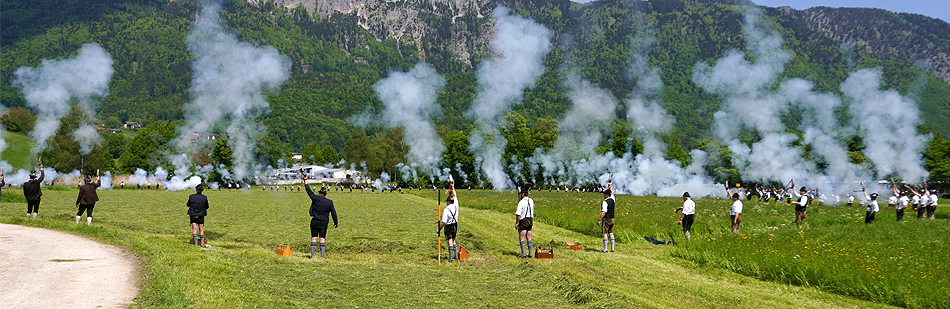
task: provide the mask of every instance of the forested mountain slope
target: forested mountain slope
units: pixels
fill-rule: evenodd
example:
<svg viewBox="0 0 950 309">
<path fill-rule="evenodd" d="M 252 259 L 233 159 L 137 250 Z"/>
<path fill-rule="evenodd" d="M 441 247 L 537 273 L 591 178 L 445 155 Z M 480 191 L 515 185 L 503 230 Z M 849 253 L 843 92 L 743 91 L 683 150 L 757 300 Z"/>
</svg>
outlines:
<svg viewBox="0 0 950 309">
<path fill-rule="evenodd" d="M 472 122 L 462 115 L 474 98 L 476 64 L 491 53 L 488 43 L 493 31 L 491 12 L 499 3 L 511 7 L 517 13 L 534 19 L 554 31 L 555 50 L 545 58 L 546 72 L 515 109 L 534 127 L 540 117 L 558 118 L 571 106 L 562 84 L 562 70 L 567 67 L 579 68 L 585 79 L 611 90 L 618 99 L 628 96 L 635 79 L 628 75 L 632 38 L 647 31 L 656 37 L 647 61 L 662 71 L 662 104 L 678 120 L 670 140 L 679 140 L 686 149 L 695 148 L 707 135 L 714 114 L 722 100 L 701 90 L 692 80 L 694 64 L 703 61 L 713 63 L 729 49 L 743 49 L 742 7 L 720 1 L 655 0 L 651 1 L 598 1 L 582 5 L 564 0 L 546 1 L 521 0 L 495 1 L 428 0 L 410 1 L 279 0 L 275 2 L 230 0 L 225 3 L 222 18 L 241 39 L 261 45 L 271 45 L 293 60 L 291 80 L 269 98 L 272 110 L 264 120 L 273 139 L 286 150 L 299 150 L 312 141 L 341 150 L 350 134 L 349 116 L 381 107 L 371 87 L 391 69 L 404 70 L 423 60 L 447 77 L 447 86 L 439 99 L 443 116 L 436 120 L 444 132 L 466 129 Z M 191 68 L 185 40 L 201 3 L 194 1 L 135 0 L 108 2 L 86 0 L 2 1 L 2 51 L 0 99 L 5 106 L 23 106 L 23 96 L 9 83 L 16 67 L 37 65 L 43 58 L 60 58 L 74 54 L 82 43 L 97 42 L 116 60 L 110 94 L 101 103 L 99 118 L 137 121 L 180 120 L 182 105 L 189 100 Z M 839 93 L 838 86 L 854 68 L 884 67 L 885 86 L 917 98 L 927 127 L 950 136 L 950 92 L 947 55 L 950 50 L 950 26 L 945 22 L 913 14 L 897 14 L 881 10 L 814 8 L 802 11 L 771 7 L 765 13 L 784 38 L 784 47 L 794 55 L 782 76 L 810 79 L 820 91 Z M 794 115 L 788 115 L 787 122 L 794 123 Z"/>
</svg>

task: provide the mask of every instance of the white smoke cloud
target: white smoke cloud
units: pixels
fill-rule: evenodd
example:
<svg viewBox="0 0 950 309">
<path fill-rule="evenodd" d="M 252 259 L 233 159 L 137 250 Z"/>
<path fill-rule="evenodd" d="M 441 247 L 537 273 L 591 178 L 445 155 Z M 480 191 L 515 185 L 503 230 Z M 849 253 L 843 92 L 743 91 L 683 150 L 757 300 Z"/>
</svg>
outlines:
<svg viewBox="0 0 950 309">
<path fill-rule="evenodd" d="M 407 155 L 408 167 L 426 174 L 433 175 L 438 174 L 438 164 L 446 149 L 431 122 L 432 117 L 437 116 L 441 110 L 436 104 L 437 95 L 445 86 L 445 78 L 440 75 L 430 66 L 421 62 L 408 72 L 394 71 L 386 78 L 376 83 L 373 87 L 385 107 L 381 120 L 388 127 L 405 127 L 405 143 L 411 147 Z M 412 175 L 408 180 L 415 180 L 416 172 L 404 173 L 404 177 Z"/>
<path fill-rule="evenodd" d="M 543 26 L 529 19 L 513 15 L 507 7 L 499 6 L 493 11 L 493 17 L 496 23 L 495 35 L 490 42 L 496 56 L 480 63 L 477 72 L 478 88 L 476 97 L 466 115 L 475 121 L 475 128 L 470 137 L 469 149 L 476 157 L 476 166 L 497 191 L 512 187 L 511 179 L 507 179 L 502 161 L 502 153 L 507 142 L 498 129 L 503 123 L 503 116 L 522 99 L 523 89 L 534 84 L 544 71 L 542 60 L 552 49 L 551 38 L 552 32 Z"/>
<path fill-rule="evenodd" d="M 101 143 L 101 139 L 92 125 L 98 99 L 108 94 L 109 85 L 113 72 L 111 56 L 96 43 L 83 44 L 76 57 L 59 60 L 44 59 L 37 68 L 20 67 L 14 73 L 12 84 L 23 93 L 27 105 L 37 113 L 37 121 L 30 135 L 36 142 L 31 154 L 37 154 L 47 148 L 47 140 L 56 133 L 60 126 L 60 119 L 69 114 L 71 104 L 78 104 L 84 116 L 80 121 L 80 127 L 74 134 L 74 138 L 80 145 L 81 154 L 86 155 L 97 145 Z"/>
<path fill-rule="evenodd" d="M 867 69 L 854 72 L 841 86 L 841 90 L 851 102 L 849 112 L 858 126 L 858 130 L 867 146 L 864 153 L 874 166 L 879 177 L 886 177 L 895 174 L 909 182 L 919 182 L 930 175 L 922 166 L 923 160 L 921 152 L 925 147 L 930 137 L 918 133 L 916 128 L 921 123 L 917 103 L 893 90 L 880 90 L 882 69 Z"/>
<path fill-rule="evenodd" d="M 283 82 L 289 78 L 291 61 L 271 46 L 255 46 L 251 43 L 239 41 L 236 36 L 226 31 L 219 18 L 220 2 L 203 0 L 201 13 L 187 39 L 188 49 L 195 59 L 192 64 L 193 72 L 191 92 L 194 100 L 183 108 L 186 122 L 180 129 L 178 149 L 188 154 L 195 146 L 186 138 L 194 133 L 209 133 L 218 123 L 230 121 L 226 131 L 229 137 L 228 144 L 233 152 L 233 179 L 244 179 L 254 173 L 263 173 L 262 166 L 256 163 L 254 149 L 256 138 L 266 133 L 266 128 L 254 120 L 269 108 L 268 102 L 264 99 L 263 92 L 278 90 Z M 182 165 L 175 170 L 182 170 L 187 167 Z"/>
</svg>

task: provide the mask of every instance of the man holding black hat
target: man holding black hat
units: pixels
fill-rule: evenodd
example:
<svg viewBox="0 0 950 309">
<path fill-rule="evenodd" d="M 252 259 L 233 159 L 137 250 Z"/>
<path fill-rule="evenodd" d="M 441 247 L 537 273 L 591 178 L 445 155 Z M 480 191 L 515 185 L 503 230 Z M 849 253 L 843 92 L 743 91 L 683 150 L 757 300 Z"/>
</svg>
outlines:
<svg viewBox="0 0 950 309">
<path fill-rule="evenodd" d="M 532 185 L 531 183 L 526 183 L 520 190 L 519 194 L 520 198 L 516 212 L 516 228 L 519 232 L 521 252 L 520 258 L 532 258 L 531 252 L 533 248 L 533 243 L 531 239 L 531 236 L 533 224 L 534 202 L 528 195 Z M 525 250 L 526 240 L 527 242 L 527 255 L 525 255 Z"/>
<path fill-rule="evenodd" d="M 208 201 L 206 196 L 202 195 L 203 189 L 203 184 L 199 184 L 195 187 L 196 193 L 189 196 L 189 199 L 185 206 L 189 207 L 188 212 L 193 233 L 192 235 L 194 243 L 198 246 L 207 248 L 211 246 L 205 244 L 204 223 L 204 219 L 207 214 L 207 210 L 209 207 Z"/>
<path fill-rule="evenodd" d="M 28 210 L 27 211 L 26 217 L 30 218 L 32 212 L 32 219 L 36 220 L 38 213 L 38 209 L 41 199 L 42 194 L 41 185 L 42 182 L 45 178 L 45 172 L 42 164 L 39 164 L 40 174 L 38 180 L 35 172 L 31 172 L 30 176 L 30 180 L 23 184 L 23 189 L 24 195 L 27 201 Z"/>
<path fill-rule="evenodd" d="M 615 252 L 614 248 L 615 240 L 613 230 L 614 224 L 615 206 L 616 202 L 612 190 L 612 183 L 608 182 L 608 188 L 603 191 L 604 197 L 601 207 L 602 212 L 597 223 L 602 227 L 604 248 L 602 252 L 608 252 L 607 246 L 608 244 L 608 237 L 609 235 L 610 248 L 610 252 Z"/>
<path fill-rule="evenodd" d="M 326 245 L 325 241 L 329 220 L 329 215 L 332 214 L 334 224 L 334 228 L 337 228 L 338 220 L 337 214 L 332 201 L 325 197 L 327 193 L 325 188 L 321 188 L 318 192 L 319 193 L 315 195 L 307 183 L 308 178 L 305 174 L 302 179 L 304 184 L 305 189 L 312 201 L 309 213 L 312 218 L 310 223 L 311 237 L 311 260 L 315 255 L 316 249 L 319 240 L 320 254 L 321 258 L 325 258 Z"/>
<path fill-rule="evenodd" d="M 690 240 L 690 230 L 692 225 L 694 221 L 695 207 L 695 202 L 691 200 L 690 196 L 688 192 L 684 192 L 683 197 L 684 203 L 682 207 L 677 208 L 674 212 L 682 210 L 682 214 L 680 219 L 677 223 L 682 225 L 686 240 Z"/>
<path fill-rule="evenodd" d="M 87 225 L 91 225 L 93 218 L 92 214 L 95 203 L 99 200 L 96 191 L 101 183 L 100 176 L 96 176 L 96 182 L 92 182 L 91 177 L 86 176 L 84 185 L 80 186 L 76 204 L 78 208 L 78 211 L 76 215 L 76 224 L 79 224 L 83 212 L 86 212 L 87 220 Z"/>
</svg>

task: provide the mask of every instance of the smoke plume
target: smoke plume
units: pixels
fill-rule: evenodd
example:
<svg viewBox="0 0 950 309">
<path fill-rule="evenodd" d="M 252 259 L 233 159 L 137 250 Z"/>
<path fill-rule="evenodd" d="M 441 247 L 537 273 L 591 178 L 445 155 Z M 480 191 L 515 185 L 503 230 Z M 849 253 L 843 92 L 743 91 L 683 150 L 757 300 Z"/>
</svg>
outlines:
<svg viewBox="0 0 950 309">
<path fill-rule="evenodd" d="M 83 44 L 75 57 L 60 60 L 44 59 L 37 68 L 21 67 L 14 72 L 13 85 L 22 92 L 26 100 L 26 105 L 37 113 L 37 121 L 30 136 L 36 141 L 31 153 L 36 154 L 46 149 L 48 139 L 56 133 L 60 126 L 60 119 L 69 114 L 71 104 L 77 104 L 84 115 L 80 120 L 80 128 L 73 134 L 74 138 L 80 145 L 81 154 L 86 155 L 97 145 L 101 143 L 101 139 L 92 125 L 96 112 L 98 99 L 108 94 L 110 80 L 113 73 L 113 61 L 109 53 L 96 43 Z"/>
<path fill-rule="evenodd" d="M 445 86 L 445 78 L 440 75 L 430 66 L 421 62 L 408 72 L 391 71 L 389 77 L 379 81 L 373 87 L 385 107 L 381 121 L 388 127 L 405 127 L 405 142 L 410 148 L 407 157 L 409 168 L 425 174 L 434 175 L 438 174 L 438 164 L 446 149 L 431 122 L 432 117 L 437 116 L 441 110 L 435 103 L 439 93 Z M 415 180 L 415 172 L 403 173 L 404 180 Z"/>
<path fill-rule="evenodd" d="M 220 2 L 204 0 L 200 16 L 196 21 L 191 32 L 186 39 L 189 51 L 195 59 L 192 64 L 193 74 L 190 92 L 194 100 L 184 107 L 185 125 L 181 126 L 178 147 L 185 154 L 196 146 L 187 138 L 194 134 L 209 133 L 218 123 L 229 122 L 226 131 L 229 137 L 228 144 L 233 152 L 233 178 L 244 179 L 263 167 L 256 163 L 254 150 L 256 138 L 266 133 L 266 128 L 254 120 L 270 108 L 262 93 L 279 90 L 281 84 L 289 78 L 291 61 L 271 46 L 256 46 L 250 43 L 239 41 L 236 36 L 226 31 L 219 18 Z M 176 171 L 190 169 L 190 162 L 188 166 L 176 166 Z"/>
<path fill-rule="evenodd" d="M 506 176 L 502 161 L 502 153 L 507 142 L 498 129 L 503 123 L 503 116 L 522 99 L 524 89 L 534 84 L 544 71 L 542 60 L 553 48 L 550 40 L 552 33 L 545 27 L 529 19 L 512 14 L 508 8 L 499 5 L 493 12 L 496 33 L 491 42 L 491 46 L 496 54 L 493 58 L 480 63 L 477 72 L 478 88 L 476 97 L 466 115 L 476 123 L 470 138 L 469 150 L 476 156 L 476 165 L 496 190 L 501 190 L 511 187 L 512 183 Z"/>
</svg>

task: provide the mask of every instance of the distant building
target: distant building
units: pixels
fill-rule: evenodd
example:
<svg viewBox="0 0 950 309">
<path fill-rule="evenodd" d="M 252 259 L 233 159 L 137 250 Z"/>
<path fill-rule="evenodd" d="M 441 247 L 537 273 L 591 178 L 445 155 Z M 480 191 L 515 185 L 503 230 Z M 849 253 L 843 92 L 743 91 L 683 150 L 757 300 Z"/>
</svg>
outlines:
<svg viewBox="0 0 950 309">
<path fill-rule="evenodd" d="M 294 159 L 298 162 L 301 162 L 302 160 L 302 153 L 300 152 L 293 152 L 291 156 Z"/>
<path fill-rule="evenodd" d="M 99 132 L 103 133 L 114 134 L 121 133 L 121 130 L 119 129 L 104 129 Z"/>
<path fill-rule="evenodd" d="M 128 121 L 123 124 L 124 129 L 125 128 L 141 128 L 143 127 L 141 123 L 139 122 L 134 122 Z"/>
<path fill-rule="evenodd" d="M 184 137 L 184 139 L 194 143 L 200 141 L 216 140 L 218 136 L 218 134 L 205 133 L 192 133 L 191 135 Z"/>
<path fill-rule="evenodd" d="M 339 183 L 360 183 L 368 181 L 363 176 L 361 171 L 338 168 L 329 168 L 317 165 L 301 165 L 290 168 L 284 168 L 277 170 L 277 172 L 269 177 L 271 182 L 277 184 L 286 184 L 299 182 L 301 177 L 301 170 L 311 180 L 316 182 Z"/>
</svg>

